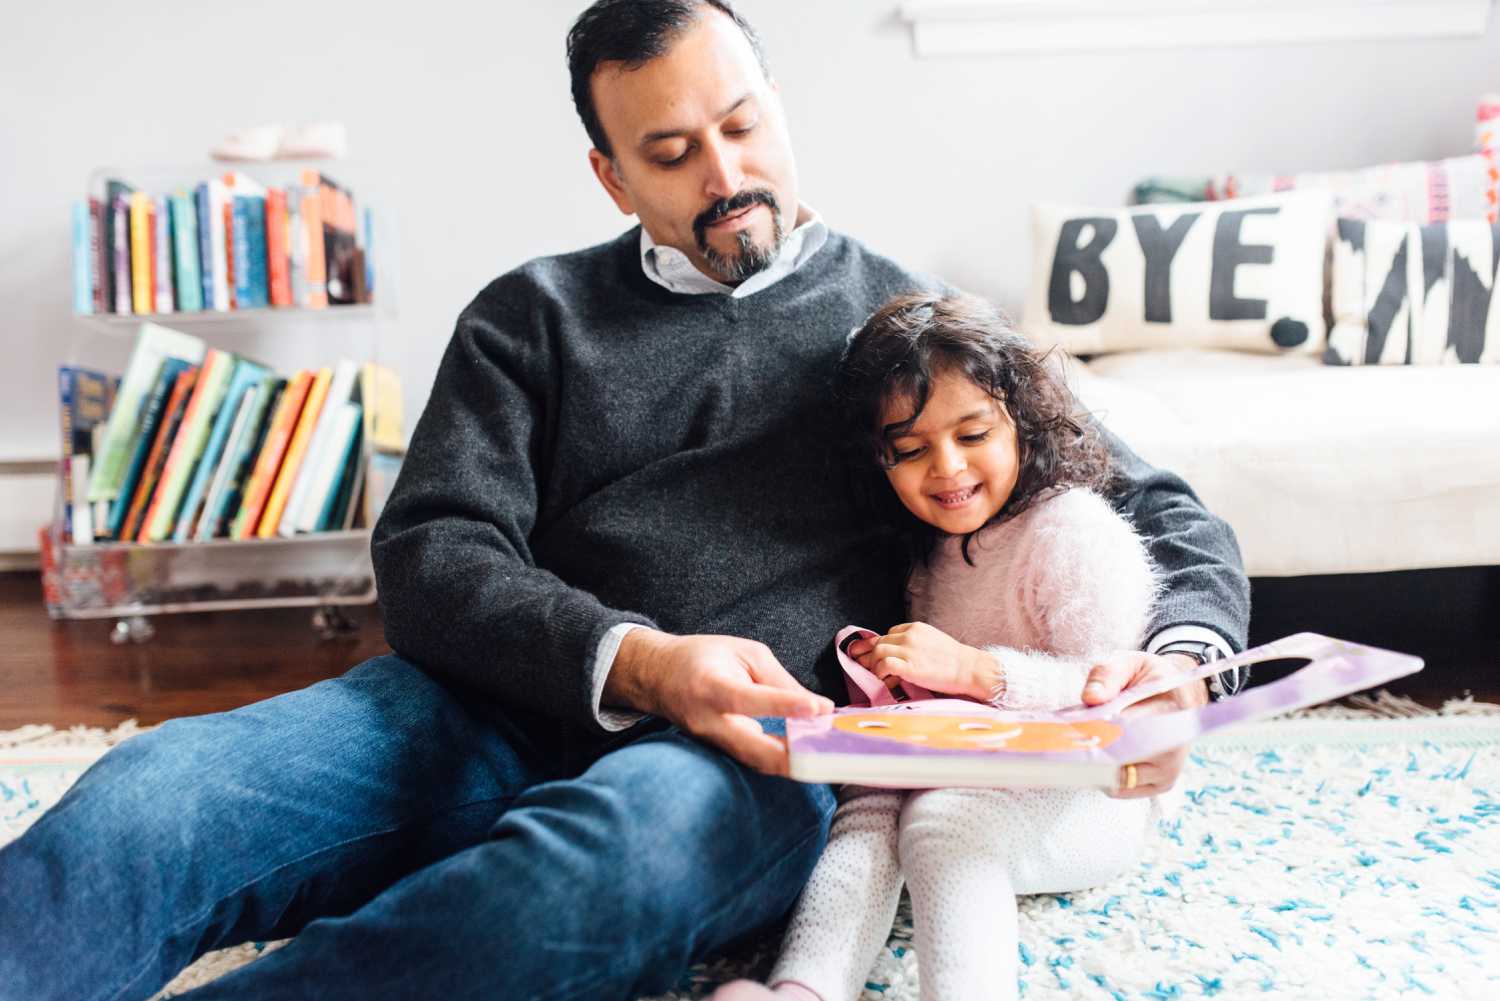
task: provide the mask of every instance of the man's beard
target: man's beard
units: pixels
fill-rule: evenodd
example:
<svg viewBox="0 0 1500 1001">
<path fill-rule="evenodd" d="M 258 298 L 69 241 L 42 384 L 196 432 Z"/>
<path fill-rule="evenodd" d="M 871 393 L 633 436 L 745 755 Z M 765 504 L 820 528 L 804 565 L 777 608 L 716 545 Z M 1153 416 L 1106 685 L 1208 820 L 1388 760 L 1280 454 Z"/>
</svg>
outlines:
<svg viewBox="0 0 1500 1001">
<path fill-rule="evenodd" d="M 747 189 L 730 198 L 720 200 L 694 219 L 693 229 L 697 245 L 707 262 L 727 283 L 736 284 L 766 269 L 775 261 L 785 240 L 778 200 L 771 191 L 764 189 Z M 773 226 L 772 238 L 768 245 L 757 244 L 749 228 L 734 233 L 736 247 L 729 254 L 721 253 L 708 244 L 706 228 L 717 220 L 757 204 L 765 205 L 771 212 Z"/>
</svg>

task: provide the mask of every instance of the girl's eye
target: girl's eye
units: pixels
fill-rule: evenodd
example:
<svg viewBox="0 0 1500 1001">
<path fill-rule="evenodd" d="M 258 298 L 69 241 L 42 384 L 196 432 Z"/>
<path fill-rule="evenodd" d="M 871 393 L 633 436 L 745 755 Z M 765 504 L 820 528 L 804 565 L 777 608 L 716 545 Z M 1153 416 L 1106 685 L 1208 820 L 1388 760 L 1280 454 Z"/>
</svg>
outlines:
<svg viewBox="0 0 1500 1001">
<path fill-rule="evenodd" d="M 900 463 L 916 457 L 924 450 L 919 448 L 905 451 L 892 450 L 892 460 L 896 463 Z"/>
<path fill-rule="evenodd" d="M 968 435 L 960 436 L 960 441 L 965 444 L 979 444 L 986 440 L 990 435 L 990 431 L 986 431 Z"/>
<path fill-rule="evenodd" d="M 741 136 L 751 133 L 758 123 L 753 122 L 741 127 L 726 129 L 726 134 L 733 136 Z"/>
</svg>

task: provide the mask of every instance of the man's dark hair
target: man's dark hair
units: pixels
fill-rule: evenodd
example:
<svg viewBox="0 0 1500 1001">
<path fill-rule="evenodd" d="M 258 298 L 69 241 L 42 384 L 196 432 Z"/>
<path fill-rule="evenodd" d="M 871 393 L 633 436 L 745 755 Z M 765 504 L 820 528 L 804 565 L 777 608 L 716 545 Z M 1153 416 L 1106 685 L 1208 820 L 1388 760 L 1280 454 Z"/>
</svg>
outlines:
<svg viewBox="0 0 1500 1001">
<path fill-rule="evenodd" d="M 730 0 L 597 0 L 578 17 L 567 35 L 567 55 L 574 106 L 594 147 L 613 159 L 613 151 L 598 117 L 591 89 L 591 77 L 601 62 L 622 62 L 627 70 L 634 70 L 665 53 L 674 40 L 697 21 L 706 8 L 716 9 L 731 18 L 747 38 L 767 79 L 769 71 L 760 39 L 748 22 L 735 10 Z"/>
</svg>

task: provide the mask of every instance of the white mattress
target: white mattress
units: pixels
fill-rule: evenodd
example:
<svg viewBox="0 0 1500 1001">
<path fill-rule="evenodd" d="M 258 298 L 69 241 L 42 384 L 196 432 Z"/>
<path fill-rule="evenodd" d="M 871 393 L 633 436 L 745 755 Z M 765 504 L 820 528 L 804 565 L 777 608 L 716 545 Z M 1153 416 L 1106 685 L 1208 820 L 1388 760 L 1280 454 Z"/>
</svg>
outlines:
<svg viewBox="0 0 1500 1001">
<path fill-rule="evenodd" d="M 1500 564 L 1500 366 L 1324 366 L 1314 358 L 1184 350 L 1122 353 L 1069 364 L 1069 381 L 1083 402 L 1142 457 L 1185 477 L 1210 509 L 1233 525 L 1251 576 L 1278 576 Z"/>
</svg>

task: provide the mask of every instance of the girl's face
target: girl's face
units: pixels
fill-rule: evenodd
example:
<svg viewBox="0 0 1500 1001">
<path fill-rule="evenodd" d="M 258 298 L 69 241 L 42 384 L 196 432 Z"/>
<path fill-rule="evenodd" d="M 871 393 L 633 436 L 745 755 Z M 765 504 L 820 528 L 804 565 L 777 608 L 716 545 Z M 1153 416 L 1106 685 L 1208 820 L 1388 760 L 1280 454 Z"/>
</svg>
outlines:
<svg viewBox="0 0 1500 1001">
<path fill-rule="evenodd" d="M 927 404 L 909 431 L 888 440 L 893 463 L 886 471 L 887 478 L 905 507 L 916 517 L 950 535 L 962 535 L 979 529 L 1000 511 L 1014 488 L 1020 471 L 1016 429 L 1004 407 L 962 374 L 945 372 L 935 375 Z M 881 414 L 882 427 L 911 418 L 913 407 L 909 399 L 888 399 Z"/>
</svg>

